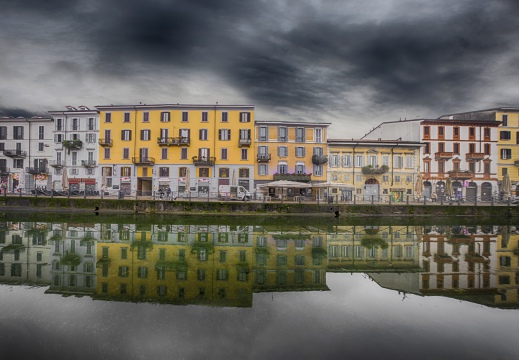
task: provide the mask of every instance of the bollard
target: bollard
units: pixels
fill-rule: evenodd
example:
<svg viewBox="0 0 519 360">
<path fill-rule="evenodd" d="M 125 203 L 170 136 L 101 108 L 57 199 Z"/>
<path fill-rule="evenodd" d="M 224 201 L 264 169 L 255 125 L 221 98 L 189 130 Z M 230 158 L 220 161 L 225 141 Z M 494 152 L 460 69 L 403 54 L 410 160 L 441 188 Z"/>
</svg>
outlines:
<svg viewBox="0 0 519 360">
<path fill-rule="evenodd" d="M 406 205 L 409 205 L 409 195 L 407 195 L 406 200 Z"/>
<path fill-rule="evenodd" d="M 353 202 L 355 206 L 356 204 L 356 194 L 354 194 L 353 197 Z"/>
</svg>

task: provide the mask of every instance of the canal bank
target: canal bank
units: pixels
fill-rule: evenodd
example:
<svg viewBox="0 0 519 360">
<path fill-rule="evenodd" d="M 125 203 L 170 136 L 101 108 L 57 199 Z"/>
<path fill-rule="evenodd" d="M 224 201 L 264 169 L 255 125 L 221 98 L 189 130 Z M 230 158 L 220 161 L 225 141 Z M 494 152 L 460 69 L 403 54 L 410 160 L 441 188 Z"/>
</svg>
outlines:
<svg viewBox="0 0 519 360">
<path fill-rule="evenodd" d="M 291 215 L 320 216 L 324 215 L 340 217 L 345 216 L 387 216 L 410 217 L 449 217 L 453 216 L 485 218 L 514 218 L 519 217 L 519 206 L 502 204 L 496 205 L 469 205 L 453 203 L 424 205 L 423 203 L 409 204 L 354 204 L 344 203 L 336 204 L 285 202 L 281 203 L 248 201 L 168 201 L 148 199 L 110 199 L 70 197 L 29 197 L 7 196 L 0 198 L 0 211 L 7 212 L 11 210 L 37 212 L 92 212 L 122 214 L 196 214 L 219 215 Z"/>
</svg>

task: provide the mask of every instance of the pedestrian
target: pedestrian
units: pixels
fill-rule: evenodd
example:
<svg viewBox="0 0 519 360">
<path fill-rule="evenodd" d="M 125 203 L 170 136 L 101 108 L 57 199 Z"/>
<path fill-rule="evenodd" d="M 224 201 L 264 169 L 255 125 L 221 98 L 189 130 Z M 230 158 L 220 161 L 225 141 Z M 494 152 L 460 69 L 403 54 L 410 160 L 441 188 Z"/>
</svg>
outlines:
<svg viewBox="0 0 519 360">
<path fill-rule="evenodd" d="M 168 186 L 166 191 L 167 197 L 166 196 L 167 200 L 170 200 L 171 196 L 171 190 L 169 186 Z"/>
<path fill-rule="evenodd" d="M 161 187 L 159 190 L 159 196 L 160 200 L 162 200 L 164 196 L 164 191 Z"/>
</svg>

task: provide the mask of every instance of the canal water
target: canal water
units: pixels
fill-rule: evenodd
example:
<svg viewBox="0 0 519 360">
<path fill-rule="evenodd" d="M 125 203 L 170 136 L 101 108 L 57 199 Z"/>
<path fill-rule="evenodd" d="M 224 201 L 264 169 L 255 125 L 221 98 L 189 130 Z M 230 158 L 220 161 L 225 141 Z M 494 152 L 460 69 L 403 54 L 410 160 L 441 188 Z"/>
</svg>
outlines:
<svg viewBox="0 0 519 360">
<path fill-rule="evenodd" d="M 6 214 L 0 221 L 0 345 L 2 358 L 75 359 L 109 358 L 114 359 L 336 359 L 353 358 L 380 359 L 516 359 L 518 355 L 519 230 L 503 219 L 474 223 L 467 221 L 366 218 L 344 219 L 295 218 L 289 219 L 246 217 L 242 218 L 194 217 L 174 218 L 45 216 Z"/>
</svg>

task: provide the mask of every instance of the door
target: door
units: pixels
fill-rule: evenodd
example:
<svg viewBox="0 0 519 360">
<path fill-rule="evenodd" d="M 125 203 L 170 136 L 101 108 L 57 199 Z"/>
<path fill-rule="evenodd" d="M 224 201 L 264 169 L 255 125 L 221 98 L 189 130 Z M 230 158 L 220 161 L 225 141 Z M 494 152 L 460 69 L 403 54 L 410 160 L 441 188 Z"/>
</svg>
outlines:
<svg viewBox="0 0 519 360">
<path fill-rule="evenodd" d="M 364 187 L 364 201 L 366 201 L 371 202 L 373 198 L 373 201 L 379 201 L 379 185 L 377 180 L 375 179 L 368 179 L 365 184 Z"/>
<path fill-rule="evenodd" d="M 466 190 L 466 199 L 468 202 L 472 202 L 474 203 L 476 202 L 477 192 L 477 184 L 474 182 L 470 182 Z"/>
<path fill-rule="evenodd" d="M 139 151 L 140 161 L 142 162 L 146 162 L 148 158 L 148 148 L 141 148 Z"/>
<path fill-rule="evenodd" d="M 491 201 L 492 199 L 492 185 L 488 182 L 484 182 L 481 186 L 481 201 Z"/>
</svg>

